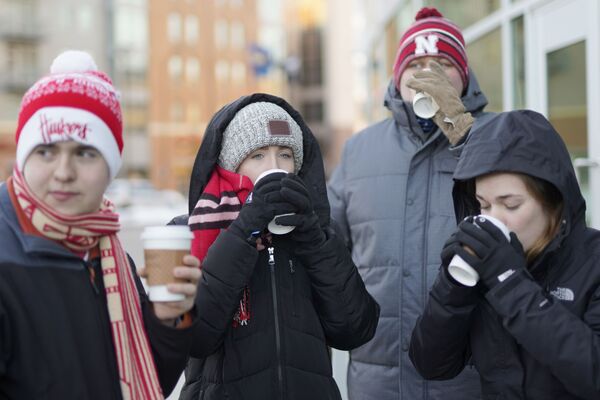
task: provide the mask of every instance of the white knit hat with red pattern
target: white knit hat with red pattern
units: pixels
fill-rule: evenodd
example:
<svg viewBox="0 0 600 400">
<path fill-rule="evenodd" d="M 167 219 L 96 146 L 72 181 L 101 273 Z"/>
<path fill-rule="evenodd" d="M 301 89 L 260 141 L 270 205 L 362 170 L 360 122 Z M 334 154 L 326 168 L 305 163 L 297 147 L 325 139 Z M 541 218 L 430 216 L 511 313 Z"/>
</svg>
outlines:
<svg viewBox="0 0 600 400">
<path fill-rule="evenodd" d="M 91 55 L 83 51 L 69 50 L 58 55 L 51 65 L 50 74 L 37 81 L 25 94 L 21 103 L 16 134 L 16 166 L 22 171 L 24 163 L 31 152 L 37 145 L 72 140 L 93 147 L 99 151 L 107 162 L 112 179 L 116 176 L 121 166 L 123 142 L 122 137 L 122 117 L 119 96 L 109 77 L 98 69 Z"/>
</svg>

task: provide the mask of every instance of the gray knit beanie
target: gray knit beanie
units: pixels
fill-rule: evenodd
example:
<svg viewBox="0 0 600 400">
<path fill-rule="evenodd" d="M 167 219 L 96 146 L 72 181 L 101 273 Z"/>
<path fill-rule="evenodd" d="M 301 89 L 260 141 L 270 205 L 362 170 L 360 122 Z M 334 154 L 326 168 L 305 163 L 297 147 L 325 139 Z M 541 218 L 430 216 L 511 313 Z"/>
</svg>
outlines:
<svg viewBox="0 0 600 400">
<path fill-rule="evenodd" d="M 222 168 L 234 172 L 249 154 L 260 148 L 268 146 L 282 146 L 291 148 L 294 158 L 294 172 L 297 173 L 301 168 L 303 161 L 303 137 L 301 129 L 295 120 L 282 108 L 274 103 L 266 102 L 256 102 L 248 105 L 238 111 L 223 133 L 223 138 L 218 163 Z"/>
</svg>

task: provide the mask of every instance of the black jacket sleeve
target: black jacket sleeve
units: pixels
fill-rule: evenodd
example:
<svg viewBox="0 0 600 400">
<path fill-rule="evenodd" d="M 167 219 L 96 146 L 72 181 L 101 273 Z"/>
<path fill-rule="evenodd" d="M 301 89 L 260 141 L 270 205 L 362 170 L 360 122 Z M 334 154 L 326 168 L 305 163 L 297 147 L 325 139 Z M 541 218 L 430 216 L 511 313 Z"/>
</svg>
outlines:
<svg viewBox="0 0 600 400">
<path fill-rule="evenodd" d="M 11 350 L 9 331 L 9 322 L 3 305 L 0 299 L 0 377 L 4 376 L 6 373 L 8 361 L 11 353 L 10 348 Z"/>
<path fill-rule="evenodd" d="M 520 345 L 524 348 L 538 361 L 550 369 L 555 377 L 562 382 L 569 392 L 582 399 L 600 399 L 600 288 L 596 289 L 589 300 L 587 308 L 582 318 L 574 314 L 552 296 L 546 296 L 540 286 L 525 272 L 519 272 L 495 287 L 487 293 L 486 298 L 502 319 L 504 326 Z"/>
<path fill-rule="evenodd" d="M 320 318 L 329 345 L 340 350 L 349 350 L 357 347 L 367 342 L 374 336 L 378 322 L 380 309 L 378 304 L 367 291 L 363 281 L 354 264 L 342 238 L 331 230 L 326 231 L 328 237 L 320 249 L 302 255 L 301 260 L 305 267 L 310 278 L 316 310 Z"/>
<path fill-rule="evenodd" d="M 253 272 L 258 256 L 257 248 L 251 245 L 237 236 L 227 231 L 222 231 L 210 248 L 202 264 L 202 277 L 199 284 L 196 302 L 196 310 L 198 317 L 198 322 L 194 335 L 194 340 L 191 352 L 191 357 L 202 358 L 215 352 L 222 343 L 226 330 L 231 325 L 234 314 L 237 310 L 244 286 L 248 283 Z"/>
<path fill-rule="evenodd" d="M 470 315 L 481 298 L 477 289 L 464 286 L 453 282 L 442 267 L 429 293 L 429 298 L 422 315 L 418 318 L 412 333 L 409 352 L 409 356 L 413 364 L 421 376 L 430 380 L 443 380 L 450 379 L 456 376 L 462 371 L 470 357 L 469 336 Z"/>
<path fill-rule="evenodd" d="M 142 312 L 145 326 L 162 390 L 166 396 L 173 390 L 185 368 L 193 337 L 193 332 L 196 321 L 196 317 L 190 327 L 181 329 L 164 325 L 155 315 L 150 302 L 141 281 L 135 272 L 135 266 L 133 261 L 129 256 L 129 261 L 131 266 L 134 271 L 135 283 L 140 296 Z"/>
<path fill-rule="evenodd" d="M 182 329 L 166 326 L 156 317 L 149 302 L 142 303 L 142 308 L 144 320 L 150 343 L 160 383 L 164 394 L 167 395 L 174 389 L 185 368 L 192 343 L 193 335 L 194 325 Z"/>
</svg>

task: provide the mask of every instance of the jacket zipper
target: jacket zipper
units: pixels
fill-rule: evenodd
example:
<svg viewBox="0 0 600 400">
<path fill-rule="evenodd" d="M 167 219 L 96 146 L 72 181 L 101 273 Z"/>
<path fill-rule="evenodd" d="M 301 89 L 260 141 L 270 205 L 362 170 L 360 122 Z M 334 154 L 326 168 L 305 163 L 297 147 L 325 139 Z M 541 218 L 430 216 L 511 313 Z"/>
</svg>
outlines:
<svg viewBox="0 0 600 400">
<path fill-rule="evenodd" d="M 293 262 L 290 258 L 289 263 L 290 272 L 292 280 L 291 284 L 292 296 L 292 314 L 295 318 L 296 317 L 298 316 L 297 312 L 296 303 L 297 302 L 296 295 L 296 280 L 294 277 L 295 273 L 295 269 L 293 263 Z"/>
<path fill-rule="evenodd" d="M 278 383 L 280 394 L 280 398 L 283 398 L 284 391 L 283 390 L 283 375 L 281 361 L 281 344 L 280 329 L 278 317 L 278 313 L 277 292 L 275 270 L 274 247 L 271 246 L 267 248 L 269 257 L 268 259 L 268 263 L 270 271 L 271 281 L 271 287 L 274 315 L 276 348 L 278 375 Z"/>
<path fill-rule="evenodd" d="M 88 276 L 93 290 L 96 296 L 97 296 L 101 293 L 100 292 L 97 285 L 96 284 L 96 273 L 93 267 L 90 262 L 86 261 L 84 261 L 84 266 L 88 273 Z"/>
</svg>

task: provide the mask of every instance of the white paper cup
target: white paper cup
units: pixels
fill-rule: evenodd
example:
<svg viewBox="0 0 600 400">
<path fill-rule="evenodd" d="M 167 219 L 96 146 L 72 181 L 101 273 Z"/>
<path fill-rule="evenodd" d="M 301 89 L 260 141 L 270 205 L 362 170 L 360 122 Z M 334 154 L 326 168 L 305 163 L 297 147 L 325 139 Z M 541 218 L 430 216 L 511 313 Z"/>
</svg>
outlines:
<svg viewBox="0 0 600 400">
<path fill-rule="evenodd" d="M 294 213 L 288 213 L 284 214 L 278 215 L 268 224 L 267 229 L 273 234 L 281 235 L 286 234 L 294 230 L 295 226 L 280 225 L 275 222 L 275 218 L 281 216 L 294 215 Z M 256 186 L 261 179 L 270 174 L 275 173 L 281 173 L 288 174 L 288 171 L 281 169 L 271 169 L 261 173 L 255 180 L 254 185 Z"/>
<path fill-rule="evenodd" d="M 470 286 L 471 287 L 476 285 L 479 279 L 479 275 L 476 270 L 471 267 L 464 259 L 457 254 L 453 257 L 448 266 L 448 273 L 458 282 L 466 286 Z M 477 221 L 483 222 L 483 220 L 488 220 L 501 230 L 504 235 L 505 235 L 506 239 L 510 241 L 510 233 L 508 228 L 499 220 L 493 217 L 486 215 L 478 215 L 473 222 L 477 227 Z"/>
<path fill-rule="evenodd" d="M 413 109 L 416 115 L 422 118 L 428 119 L 433 117 L 439 109 L 439 106 L 431 96 L 424 92 L 417 92 L 413 98 Z"/>
<path fill-rule="evenodd" d="M 183 294 L 169 292 L 167 288 L 167 283 L 184 282 L 186 280 L 179 280 L 173 276 L 173 268 L 182 264 L 183 256 L 190 253 L 191 243 L 193 236 L 188 226 L 182 226 L 171 225 L 163 226 L 149 227 L 145 228 L 141 236 L 144 249 L 145 268 L 147 275 L 148 294 L 150 301 L 156 302 L 179 301 L 186 299 Z"/>
</svg>

